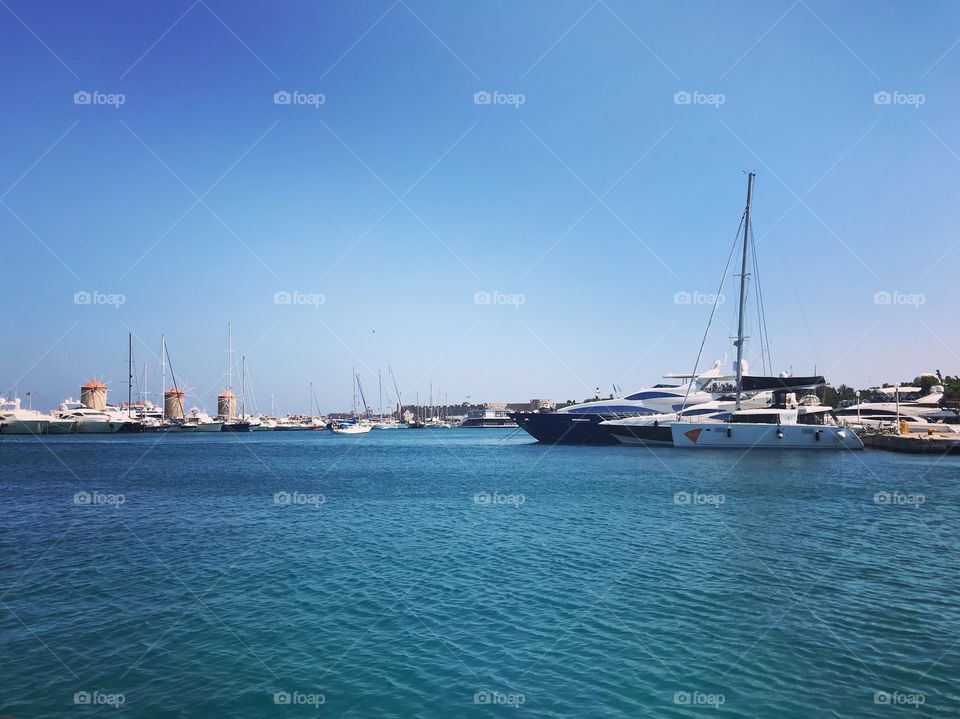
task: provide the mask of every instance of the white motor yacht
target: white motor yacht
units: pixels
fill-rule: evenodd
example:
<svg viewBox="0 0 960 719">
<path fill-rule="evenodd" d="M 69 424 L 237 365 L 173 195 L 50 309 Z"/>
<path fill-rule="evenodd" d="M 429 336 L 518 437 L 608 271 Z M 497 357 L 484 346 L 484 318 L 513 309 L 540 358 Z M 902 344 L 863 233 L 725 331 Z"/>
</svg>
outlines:
<svg viewBox="0 0 960 719">
<path fill-rule="evenodd" d="M 466 417 L 457 425 L 461 428 L 481 428 L 485 429 L 508 428 L 512 428 L 517 426 L 517 422 L 509 411 L 503 409 L 489 408 L 469 410 Z M 427 422 L 423 426 L 433 426 L 431 423 Z"/>
<path fill-rule="evenodd" d="M 73 422 L 70 432 L 87 433 L 115 433 L 121 430 L 126 422 L 113 419 L 107 413 L 90 408 L 71 398 L 63 402 L 52 414 L 56 418 Z"/>
<path fill-rule="evenodd" d="M 840 423 L 874 430 L 899 428 L 898 422 L 906 422 L 910 432 L 960 433 L 960 417 L 952 410 L 943 408 L 944 389 L 943 385 L 933 385 L 927 394 L 923 394 L 922 388 L 906 386 L 877 388 L 873 390 L 873 396 L 867 400 L 837 409 L 835 413 Z"/>
<path fill-rule="evenodd" d="M 17 398 L 10 400 L 0 397 L 0 433 L 7 434 L 43 434 L 47 432 L 53 417 L 31 409 L 21 408 L 21 399 Z"/>
<path fill-rule="evenodd" d="M 143 423 L 134 413 L 133 407 L 107 405 L 103 412 L 109 419 L 112 422 L 120 423 L 121 427 L 118 431 L 125 432 L 136 432 L 143 431 Z"/>
<path fill-rule="evenodd" d="M 748 172 L 746 204 L 741 223 L 743 233 L 737 335 L 734 345 L 737 349 L 735 399 L 735 409 L 727 420 L 676 421 L 670 426 L 674 447 L 691 448 L 734 448 L 743 449 L 764 448 L 787 449 L 863 449 L 863 443 L 852 429 L 836 426 L 829 414 L 830 408 L 813 406 L 805 401 L 802 412 L 794 394 L 786 390 L 821 383 L 823 378 L 773 378 L 780 386 L 763 388 L 775 390 L 775 405 L 767 408 L 743 409 L 743 392 L 749 388 L 743 373 L 743 357 L 745 342 L 745 308 L 750 270 L 751 205 L 755 173 Z"/>
</svg>

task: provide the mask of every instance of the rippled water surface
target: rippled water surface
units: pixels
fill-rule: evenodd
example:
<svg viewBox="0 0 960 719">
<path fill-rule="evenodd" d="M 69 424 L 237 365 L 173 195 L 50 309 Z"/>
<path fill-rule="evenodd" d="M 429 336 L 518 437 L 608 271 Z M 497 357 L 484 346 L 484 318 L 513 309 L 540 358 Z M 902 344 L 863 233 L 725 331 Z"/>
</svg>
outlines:
<svg viewBox="0 0 960 719">
<path fill-rule="evenodd" d="M 546 447 L 504 430 L 392 430 L 352 438 L 320 432 L 0 439 L 0 714 L 16 717 L 103 716 L 190 717 L 377 716 L 817 717 L 948 716 L 960 714 L 960 511 L 960 461 L 880 453 L 741 453 L 619 447 Z"/>
</svg>

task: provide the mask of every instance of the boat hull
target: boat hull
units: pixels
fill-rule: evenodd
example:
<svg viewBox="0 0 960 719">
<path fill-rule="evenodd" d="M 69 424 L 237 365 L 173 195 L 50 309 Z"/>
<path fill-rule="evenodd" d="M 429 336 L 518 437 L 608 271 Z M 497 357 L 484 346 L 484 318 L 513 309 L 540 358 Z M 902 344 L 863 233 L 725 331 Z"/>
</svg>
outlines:
<svg viewBox="0 0 960 719">
<path fill-rule="evenodd" d="M 844 449 L 856 450 L 863 449 L 863 443 L 852 429 L 842 427 L 796 424 L 676 422 L 671 427 L 674 446 L 679 448 L 794 449 L 831 450 Z"/>
<path fill-rule="evenodd" d="M 120 428 L 116 431 L 123 433 L 138 433 L 143 431 L 143 425 L 141 422 L 134 420 L 126 420 L 120 422 Z"/>
<path fill-rule="evenodd" d="M 50 423 L 49 420 L 22 420 L 15 419 L 4 421 L 0 426 L 0 433 L 5 434 L 33 435 L 38 434 L 45 434 Z"/>
<path fill-rule="evenodd" d="M 85 434 L 105 434 L 116 433 L 120 431 L 126 423 L 122 422 L 118 422 L 94 420 L 77 420 L 74 432 Z"/>
<path fill-rule="evenodd" d="M 540 442 L 551 444 L 597 444 L 604 445 L 617 444 L 618 440 L 605 427 L 601 427 L 600 422 L 617 418 L 613 416 L 598 414 L 516 412 L 511 414 L 517 425 Z"/>
<path fill-rule="evenodd" d="M 243 422 L 222 423 L 221 431 L 228 432 L 247 432 L 251 431 L 251 423 Z"/>
<path fill-rule="evenodd" d="M 68 434 L 76 432 L 76 422 L 69 420 L 58 420 L 60 419 L 50 422 L 46 431 L 49 434 Z"/>
<path fill-rule="evenodd" d="M 332 426 L 331 430 L 334 434 L 347 435 L 360 435 L 365 434 L 371 431 L 371 426 L 351 425 L 353 426 L 340 427 Z"/>
<path fill-rule="evenodd" d="M 602 425 L 618 442 L 629 445 L 673 446 L 673 439 L 670 424 L 656 424 L 651 423 L 640 425 Z"/>
</svg>

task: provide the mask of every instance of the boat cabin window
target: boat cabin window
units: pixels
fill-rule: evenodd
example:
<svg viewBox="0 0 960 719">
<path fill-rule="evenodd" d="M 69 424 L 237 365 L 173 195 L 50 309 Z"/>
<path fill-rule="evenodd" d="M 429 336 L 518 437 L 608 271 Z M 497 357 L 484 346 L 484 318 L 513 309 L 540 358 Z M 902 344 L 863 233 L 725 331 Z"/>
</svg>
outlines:
<svg viewBox="0 0 960 719">
<path fill-rule="evenodd" d="M 781 416 L 777 413 L 757 413 L 755 414 L 743 414 L 739 415 L 735 414 L 730 419 L 730 423 L 754 423 L 777 424 L 781 422 Z"/>
</svg>

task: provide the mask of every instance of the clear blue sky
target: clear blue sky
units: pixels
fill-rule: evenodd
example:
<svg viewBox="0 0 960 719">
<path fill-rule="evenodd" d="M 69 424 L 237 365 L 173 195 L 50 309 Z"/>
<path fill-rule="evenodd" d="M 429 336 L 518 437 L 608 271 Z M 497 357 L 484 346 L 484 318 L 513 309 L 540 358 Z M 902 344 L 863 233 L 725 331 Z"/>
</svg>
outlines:
<svg viewBox="0 0 960 719">
<path fill-rule="evenodd" d="M 152 390 L 160 386 L 156 354 L 165 331 L 179 381 L 190 388 L 189 403 L 213 408 L 226 366 L 226 325 L 231 322 L 262 407 L 273 392 L 282 411 L 305 409 L 311 380 L 325 410 L 348 408 L 354 364 L 375 396 L 376 370 L 392 364 L 406 399 L 426 398 L 428 379 L 452 400 L 579 399 L 616 381 L 627 391 L 691 367 L 709 308 L 674 303 L 676 292 L 715 292 L 743 206 L 746 168 L 758 171 L 754 224 L 775 369 L 825 373 L 830 381 L 861 385 L 906 379 L 927 368 L 960 373 L 956 281 L 960 250 L 959 4 L 955 2 L 627 2 L 623 0 L 439 2 L 425 0 L 261 3 L 214 0 L 149 3 L 4 0 L 0 13 L 3 98 L 0 226 L 6 263 L 0 385 L 39 392 L 37 404 L 51 408 L 92 376 L 112 382 L 113 399 L 125 394 L 126 332 L 134 331 L 136 361 L 149 363 Z M 731 352 L 727 337 L 735 306 L 730 283 L 704 360 Z M 124 295 L 121 307 L 74 304 L 74 294 L 83 291 Z M 322 306 L 274 304 L 274 294 L 282 291 L 324 295 Z M 123 93 L 123 105 L 74 104 L 74 92 Z M 322 106 L 273 103 L 278 91 L 323 94 Z M 523 94 L 523 105 L 473 103 L 479 91 Z M 476 292 L 522 295 L 523 305 L 474 304 Z M 683 91 L 724 96 L 722 105 L 674 103 Z M 875 104 L 875 92 L 904 93 L 889 104 Z M 875 304 L 876 292 L 899 293 L 892 304 Z M 924 304 L 895 304 L 919 293 Z"/>
</svg>

